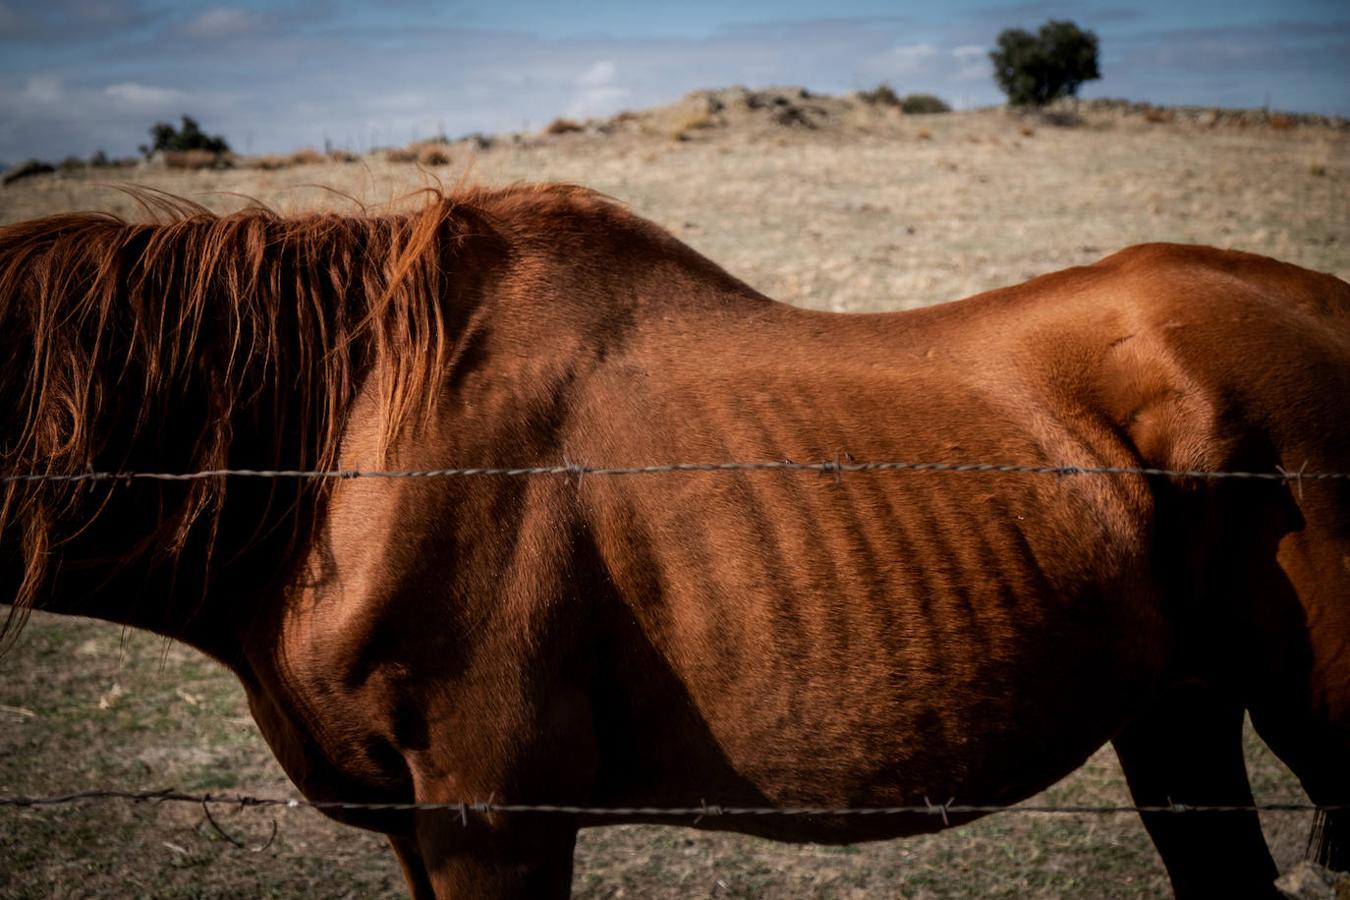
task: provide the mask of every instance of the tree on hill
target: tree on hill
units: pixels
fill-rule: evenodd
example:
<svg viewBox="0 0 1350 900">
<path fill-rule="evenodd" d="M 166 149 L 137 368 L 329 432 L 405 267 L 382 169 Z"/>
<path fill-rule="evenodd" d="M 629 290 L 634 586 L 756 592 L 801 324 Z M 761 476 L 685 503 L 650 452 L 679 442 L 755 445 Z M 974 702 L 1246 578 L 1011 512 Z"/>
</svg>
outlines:
<svg viewBox="0 0 1350 900">
<path fill-rule="evenodd" d="M 223 136 L 206 134 L 192 117 L 183 114 L 181 127 L 176 129 L 172 124 L 161 122 L 155 123 L 149 130 L 152 140 L 151 145 L 142 145 L 138 148 L 142 154 L 148 157 L 154 152 L 167 151 L 204 150 L 217 154 L 230 152 L 230 148 Z"/>
<path fill-rule="evenodd" d="M 1098 63 L 1098 38 L 1092 31 L 1081 29 L 1071 21 L 1049 20 L 1034 35 L 1023 29 L 1006 29 L 999 34 L 996 48 L 989 54 L 994 68 L 994 78 L 1013 106 L 1043 106 L 1061 97 L 1076 96 L 1082 82 L 1101 78 Z"/>
</svg>

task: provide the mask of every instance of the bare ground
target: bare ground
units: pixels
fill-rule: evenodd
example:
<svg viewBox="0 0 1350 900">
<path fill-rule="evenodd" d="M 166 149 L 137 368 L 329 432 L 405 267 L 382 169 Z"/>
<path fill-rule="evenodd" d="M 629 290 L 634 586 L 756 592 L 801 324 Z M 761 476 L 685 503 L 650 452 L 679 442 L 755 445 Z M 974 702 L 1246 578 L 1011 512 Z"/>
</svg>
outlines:
<svg viewBox="0 0 1350 900">
<path fill-rule="evenodd" d="M 1350 144 L 1343 129 L 1213 127 L 1101 115 L 1069 129 L 986 111 L 906 118 L 879 113 L 833 128 L 652 125 L 606 135 L 594 132 L 504 141 L 484 151 L 454 144 L 451 165 L 430 172 L 378 158 L 273 171 L 147 172 L 134 180 L 224 210 L 242 205 L 241 192 L 282 210 L 353 207 L 329 188 L 376 205 L 434 181 L 568 180 L 593 186 L 632 205 L 767 294 L 798 305 L 843 311 L 901 309 L 947 300 L 1077 263 L 1147 239 L 1198 242 L 1251 250 L 1350 278 Z M 0 794 L 42 794 L 105 786 L 288 795 L 289 786 L 255 731 L 236 683 L 213 663 L 179 646 L 98 623 L 37 615 L 0 666 Z M 672 827 L 627 826 L 590 830 L 580 839 L 574 888 L 581 897 L 1028 897 L 1138 897 L 1165 894 L 1166 876 L 1135 817 L 999 815 L 938 835 L 843 848 L 793 847 Z M 216 812 L 216 820 L 246 848 L 226 842 L 197 807 L 93 803 L 44 809 L 0 808 L 0 895 L 13 897 L 400 896 L 401 880 L 380 839 L 301 810 Z M 134 214 L 134 202 L 86 176 L 29 179 L 0 191 L 0 222 L 66 209 L 103 208 Z M 1128 803 L 1114 756 L 1107 749 L 1034 802 Z M 1302 800 L 1297 783 L 1252 734 L 1247 753 L 1258 801 Z M 1273 814 L 1263 821 L 1282 870 L 1299 858 L 1309 823 L 1303 814 Z"/>
</svg>

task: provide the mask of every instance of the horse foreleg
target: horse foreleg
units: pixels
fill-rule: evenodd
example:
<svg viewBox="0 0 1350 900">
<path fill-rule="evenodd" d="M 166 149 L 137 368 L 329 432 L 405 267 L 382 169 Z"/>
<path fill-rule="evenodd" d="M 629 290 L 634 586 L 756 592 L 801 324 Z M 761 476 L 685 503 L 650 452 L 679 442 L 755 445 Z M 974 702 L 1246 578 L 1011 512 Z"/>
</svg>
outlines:
<svg viewBox="0 0 1350 900">
<path fill-rule="evenodd" d="M 433 900 L 436 895 L 417 845 L 417 839 L 411 836 L 389 835 L 388 838 L 400 864 L 412 900 Z"/>
<path fill-rule="evenodd" d="M 1190 684 L 1171 689 L 1141 718 L 1116 737 L 1114 744 L 1136 805 L 1249 806 L 1253 801 L 1242 751 L 1243 706 L 1209 687 Z M 1153 812 L 1140 815 L 1164 863 L 1177 897 L 1281 897 L 1273 882 L 1278 874 L 1254 812 Z"/>
<path fill-rule="evenodd" d="M 533 817 L 470 813 L 464 816 L 454 811 L 418 811 L 414 853 L 405 852 L 394 838 L 414 898 L 434 897 L 440 900 L 451 898 L 565 898 L 570 896 L 574 846 L 578 828 L 573 819 L 551 816 Z"/>
</svg>

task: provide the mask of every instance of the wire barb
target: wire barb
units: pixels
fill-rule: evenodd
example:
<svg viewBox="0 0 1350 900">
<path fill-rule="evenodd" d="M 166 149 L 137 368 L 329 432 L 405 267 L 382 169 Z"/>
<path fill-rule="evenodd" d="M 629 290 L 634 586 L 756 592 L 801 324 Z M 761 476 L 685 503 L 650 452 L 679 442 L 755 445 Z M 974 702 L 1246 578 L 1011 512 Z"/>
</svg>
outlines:
<svg viewBox="0 0 1350 900">
<path fill-rule="evenodd" d="M 1308 462 L 1306 458 L 1298 470 L 1287 470 L 1281 466 L 1276 466 L 1277 471 L 1292 481 L 1294 489 L 1298 502 L 1302 504 L 1304 500 L 1303 489 L 1303 479 L 1306 475 Z"/>
<path fill-rule="evenodd" d="M 950 822 L 948 814 L 954 804 L 955 798 L 951 797 L 945 803 L 939 804 L 933 804 L 926 795 L 923 799 L 929 813 L 941 816 L 944 826 L 950 826 Z"/>
</svg>

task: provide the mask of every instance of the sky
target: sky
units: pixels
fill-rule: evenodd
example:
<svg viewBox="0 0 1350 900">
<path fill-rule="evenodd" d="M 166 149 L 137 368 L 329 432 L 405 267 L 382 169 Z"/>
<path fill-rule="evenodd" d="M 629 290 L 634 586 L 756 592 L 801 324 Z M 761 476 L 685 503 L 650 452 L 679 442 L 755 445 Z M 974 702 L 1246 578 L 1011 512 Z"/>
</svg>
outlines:
<svg viewBox="0 0 1350 900">
<path fill-rule="evenodd" d="M 1083 85 L 1081 97 L 1119 97 L 1161 103 L 1273 108 L 1350 116 L 1350 3 L 1345 0 L 1037 0 L 999 3 L 994 0 L 833 0 L 829 3 L 783 0 L 642 2 L 638 0 L 496 0 L 489 2 L 293 0 L 265 3 L 252 0 L 0 0 L 0 162 L 105 152 L 113 156 L 133 155 L 151 124 L 189 114 L 243 153 L 277 152 L 326 144 L 361 151 L 435 136 L 537 129 L 556 116 L 587 118 L 674 101 L 696 87 L 795 85 L 833 94 L 888 83 L 899 92 L 935 92 L 959 108 L 1001 103 L 986 54 L 1004 27 L 1035 29 L 1048 19 L 1069 19 L 1100 36 L 1102 79 Z"/>
</svg>

